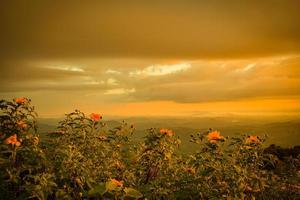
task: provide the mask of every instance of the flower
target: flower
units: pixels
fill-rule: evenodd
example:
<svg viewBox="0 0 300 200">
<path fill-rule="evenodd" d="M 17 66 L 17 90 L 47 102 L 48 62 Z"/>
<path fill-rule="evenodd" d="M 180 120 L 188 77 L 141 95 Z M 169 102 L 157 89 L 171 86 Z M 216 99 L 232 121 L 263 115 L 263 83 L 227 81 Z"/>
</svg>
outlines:
<svg viewBox="0 0 300 200">
<path fill-rule="evenodd" d="M 210 133 L 207 135 L 208 140 L 212 143 L 214 143 L 218 140 L 224 140 L 224 137 L 220 135 L 220 132 L 216 131 L 214 131 Z"/>
<path fill-rule="evenodd" d="M 253 136 L 249 136 L 248 139 L 247 137 L 245 143 L 248 144 L 259 143 L 260 141 L 258 137 L 259 136 L 251 135 Z"/>
<path fill-rule="evenodd" d="M 7 138 L 4 142 L 5 144 L 9 144 L 19 146 L 21 145 L 21 141 L 20 143 L 17 139 L 17 135 L 15 134 Z"/>
<path fill-rule="evenodd" d="M 123 186 L 123 183 L 115 179 L 111 179 L 111 182 L 115 185 L 121 187 Z"/>
<path fill-rule="evenodd" d="M 168 136 L 173 136 L 174 134 L 175 133 L 171 130 L 167 129 L 160 129 L 160 133 Z"/>
<path fill-rule="evenodd" d="M 20 121 L 18 121 L 17 124 L 20 128 L 24 129 L 27 128 L 27 124 L 22 120 Z"/>
<path fill-rule="evenodd" d="M 19 104 L 22 104 L 26 102 L 28 100 L 24 97 L 18 97 L 20 98 L 15 98 L 15 102 Z"/>
<path fill-rule="evenodd" d="M 102 117 L 100 114 L 92 113 L 91 112 L 90 117 L 93 121 L 98 121 L 103 118 Z"/>
</svg>

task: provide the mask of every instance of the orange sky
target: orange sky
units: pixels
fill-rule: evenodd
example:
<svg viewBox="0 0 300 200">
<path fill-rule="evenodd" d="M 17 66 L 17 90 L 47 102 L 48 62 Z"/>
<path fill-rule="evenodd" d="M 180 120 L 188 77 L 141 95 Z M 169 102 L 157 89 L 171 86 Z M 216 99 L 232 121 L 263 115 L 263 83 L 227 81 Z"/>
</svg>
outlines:
<svg viewBox="0 0 300 200">
<path fill-rule="evenodd" d="M 31 98 L 41 117 L 56 117 L 76 109 L 80 109 L 86 112 L 98 112 L 106 115 L 131 116 L 182 116 L 221 115 L 234 113 L 251 115 L 299 115 L 300 76 L 300 1 L 288 0 L 257 0 L 245 1 L 235 0 L 221 1 L 217 0 L 155 1 L 94 1 L 85 2 L 77 0 L 71 2 L 62 0 L 58 1 L 16 1 L 10 0 L 1 4 L 0 11 L 0 98 L 9 99 L 20 96 Z"/>
<path fill-rule="evenodd" d="M 93 107 L 88 106 L 90 105 L 81 104 L 80 108 L 87 113 L 94 112 L 100 112 L 104 115 L 113 116 L 184 116 L 193 116 L 197 117 L 206 116 L 225 116 L 228 114 L 257 115 L 267 116 L 278 115 L 299 115 L 300 109 L 300 97 L 296 98 L 286 99 L 278 98 L 280 99 L 255 99 L 235 101 L 208 102 L 202 103 L 178 103 L 167 101 L 142 102 L 134 103 L 112 104 L 100 105 L 96 105 Z M 54 109 L 52 114 L 57 115 L 57 110 Z"/>
</svg>

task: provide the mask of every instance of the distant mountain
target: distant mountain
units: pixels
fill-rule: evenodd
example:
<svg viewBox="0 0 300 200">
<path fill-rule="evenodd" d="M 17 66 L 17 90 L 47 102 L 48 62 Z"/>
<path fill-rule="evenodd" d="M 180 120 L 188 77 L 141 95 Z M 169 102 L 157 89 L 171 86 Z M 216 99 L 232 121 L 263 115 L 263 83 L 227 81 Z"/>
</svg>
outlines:
<svg viewBox="0 0 300 200">
<path fill-rule="evenodd" d="M 134 139 L 138 141 L 142 140 L 149 128 L 168 128 L 173 130 L 182 141 L 182 151 L 196 150 L 197 146 L 189 142 L 190 135 L 207 130 L 211 128 L 221 131 L 221 134 L 225 136 L 232 136 L 244 134 L 250 135 L 252 134 L 262 136 L 266 134 L 269 136 L 266 145 L 272 144 L 273 143 L 285 147 L 289 147 L 300 144 L 300 119 L 283 121 L 278 120 L 246 118 L 247 117 L 226 117 L 204 118 L 178 118 L 156 117 L 149 118 L 145 117 L 136 117 L 132 118 L 125 118 L 124 121 L 134 125 L 136 128 Z M 38 119 L 39 133 L 43 136 L 47 132 L 55 130 L 60 119 Z M 102 120 L 107 123 L 109 129 L 122 125 L 122 120 L 118 119 L 111 119 L 109 120 Z"/>
</svg>

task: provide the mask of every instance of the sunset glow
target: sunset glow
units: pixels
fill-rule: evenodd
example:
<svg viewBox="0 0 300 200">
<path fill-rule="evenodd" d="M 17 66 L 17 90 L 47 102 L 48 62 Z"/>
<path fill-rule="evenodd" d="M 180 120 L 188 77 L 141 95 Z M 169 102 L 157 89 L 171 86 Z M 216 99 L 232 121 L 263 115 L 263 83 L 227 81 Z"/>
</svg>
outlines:
<svg viewBox="0 0 300 200">
<path fill-rule="evenodd" d="M 0 96 L 7 99 L 22 96 L 31 98 L 40 112 L 40 117 L 57 117 L 76 108 L 88 112 L 96 111 L 107 115 L 118 116 L 177 116 L 224 115 L 232 113 L 243 115 L 295 115 L 299 114 L 300 78 L 300 61 L 299 14 L 296 3 L 263 1 L 240 2 L 234 0 L 230 3 L 215 1 L 182 3 L 178 1 L 155 3 L 144 3 L 140 1 L 133 4 L 119 3 L 103 3 L 96 1 L 83 5 L 76 1 L 71 4 L 63 2 L 50 4 L 46 2 L 25 2 L 17 4 L 7 2 L 1 8 L 1 18 L 7 21 L 1 21 L 2 29 L 0 63 Z M 21 24 L 18 19 L 27 21 Z"/>
</svg>

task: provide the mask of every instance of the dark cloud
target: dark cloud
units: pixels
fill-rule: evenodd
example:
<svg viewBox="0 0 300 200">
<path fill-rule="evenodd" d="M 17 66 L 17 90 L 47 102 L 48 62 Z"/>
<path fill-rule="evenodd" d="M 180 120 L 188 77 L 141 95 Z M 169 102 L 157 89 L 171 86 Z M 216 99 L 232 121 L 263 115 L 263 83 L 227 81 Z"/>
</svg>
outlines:
<svg viewBox="0 0 300 200">
<path fill-rule="evenodd" d="M 300 14 L 299 10 L 300 4 L 299 0 L 247 0 L 243 1 L 237 0 L 219 1 L 221 0 L 189 1 L 91 1 L 84 2 L 78 0 L 70 1 L 51 1 L 47 0 L 41 1 L 27 0 L 29 1 L 9 1 L 1 2 L 0 11 L 0 21 L 1 29 L 0 38 L 1 48 L 0 53 L 2 59 L 35 58 L 70 58 L 87 57 L 91 58 L 100 57 L 128 57 L 141 58 L 145 57 L 168 58 L 225 58 L 276 55 L 300 52 Z"/>
<path fill-rule="evenodd" d="M 3 62 L 2 64 L 1 62 L 0 73 L 0 79 L 1 81 L 5 81 L 20 82 L 20 83 L 25 82 L 31 80 L 39 81 L 52 80 L 60 80 L 65 79 L 65 78 L 74 76 L 74 77 L 83 75 L 81 73 L 74 71 L 60 70 L 53 68 L 45 66 L 37 66 L 30 64 L 25 63 L 27 62 Z"/>
<path fill-rule="evenodd" d="M 101 85 L 96 85 L 94 81 L 88 76 L 88 74 L 80 71 L 76 71 L 76 67 L 68 66 L 63 65 L 59 66 L 49 64 L 37 63 L 28 63 L 20 61 L 15 62 L 2 62 L 0 69 L 0 91 L 3 92 L 38 91 L 45 90 L 62 90 L 66 91 L 79 90 L 89 90 L 100 89 L 104 87 Z"/>
<path fill-rule="evenodd" d="M 229 61 L 230 60 L 223 61 L 223 65 L 219 62 L 195 62 L 192 68 L 186 72 L 160 77 L 152 78 L 148 81 L 140 81 L 136 86 L 138 92 L 131 94 L 139 101 L 158 101 L 163 100 L 174 101 L 182 103 L 192 103 L 214 101 L 228 101 L 253 98 L 273 98 L 291 96 L 300 96 L 300 56 L 284 59 L 278 58 L 254 59 L 239 60 Z"/>
</svg>

